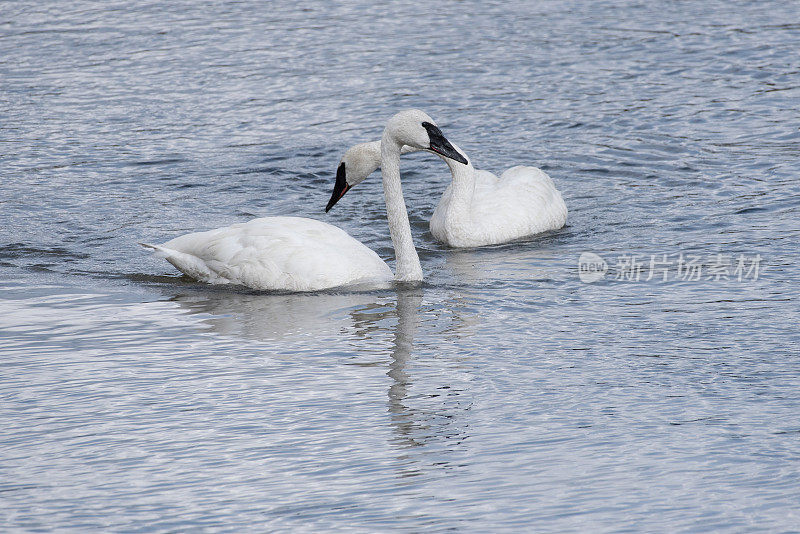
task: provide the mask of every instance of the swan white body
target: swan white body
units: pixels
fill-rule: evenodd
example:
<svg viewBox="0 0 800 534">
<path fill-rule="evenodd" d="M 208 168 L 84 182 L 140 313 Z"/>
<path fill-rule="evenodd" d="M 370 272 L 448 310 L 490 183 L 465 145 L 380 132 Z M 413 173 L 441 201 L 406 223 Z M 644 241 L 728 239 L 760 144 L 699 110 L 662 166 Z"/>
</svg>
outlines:
<svg viewBox="0 0 800 534">
<path fill-rule="evenodd" d="M 567 209 L 562 197 L 552 180 L 545 172 L 535 167 L 517 166 L 508 169 L 499 177 L 489 172 L 474 169 L 470 163 L 466 165 L 448 162 L 452 176 L 452 182 L 445 191 L 430 220 L 430 231 L 437 240 L 452 247 L 474 247 L 507 242 L 563 227 L 567 218 Z"/>
<path fill-rule="evenodd" d="M 141 244 L 154 250 L 182 272 L 200 281 L 216 284 L 239 284 L 261 290 L 312 291 L 353 284 L 384 284 L 394 279 L 400 281 L 422 281 L 422 269 L 413 243 L 400 180 L 399 165 L 400 148 L 405 145 L 420 149 L 429 149 L 447 153 L 452 148 L 430 118 L 419 110 L 409 110 L 395 115 L 388 121 L 382 140 L 381 161 L 388 220 L 396 255 L 396 270 L 395 274 L 377 254 L 339 228 L 316 220 L 294 217 L 268 217 L 213 230 L 185 235 L 159 245 Z M 453 152 L 453 156 L 466 161 L 460 154 Z"/>
<path fill-rule="evenodd" d="M 183 235 L 160 245 L 149 245 L 179 270 L 197 280 L 214 284 L 238 284 L 261 290 L 311 291 L 359 283 L 380 284 L 391 282 L 393 275 L 391 269 L 376 253 L 339 228 L 317 220 L 295 217 L 267 217 L 208 231 Z"/>
<path fill-rule="evenodd" d="M 470 161 L 465 164 L 449 159 L 444 159 L 451 171 L 452 181 L 445 191 L 430 220 L 430 230 L 436 240 L 453 247 L 474 247 L 502 243 L 563 227 L 567 218 L 567 209 L 562 197 L 552 180 L 545 172 L 535 167 L 519 166 L 510 168 L 499 177 L 489 172 L 474 169 Z M 357 145 L 348 150 L 342 160 L 345 166 L 348 189 L 361 182 L 379 166 L 380 141 Z M 414 147 L 403 147 L 402 153 L 415 151 Z M 460 153 L 465 154 L 461 149 L 454 145 Z"/>
</svg>

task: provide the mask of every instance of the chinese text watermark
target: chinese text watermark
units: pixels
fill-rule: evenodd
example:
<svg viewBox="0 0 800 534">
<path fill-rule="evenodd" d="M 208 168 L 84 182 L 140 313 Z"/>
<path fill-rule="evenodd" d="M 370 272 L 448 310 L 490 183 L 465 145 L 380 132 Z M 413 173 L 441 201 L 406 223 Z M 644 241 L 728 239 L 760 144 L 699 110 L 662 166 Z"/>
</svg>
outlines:
<svg viewBox="0 0 800 534">
<path fill-rule="evenodd" d="M 597 254 L 590 252 L 585 252 L 580 255 L 578 263 L 580 281 L 587 283 L 597 282 L 608 275 L 611 279 L 628 282 L 653 281 L 663 282 L 674 281 L 756 281 L 763 270 L 761 264 L 763 257 L 759 254 L 740 254 L 736 255 L 719 253 L 706 255 L 684 253 L 632 254 L 622 254 L 616 257 L 614 262 L 610 264 Z"/>
</svg>

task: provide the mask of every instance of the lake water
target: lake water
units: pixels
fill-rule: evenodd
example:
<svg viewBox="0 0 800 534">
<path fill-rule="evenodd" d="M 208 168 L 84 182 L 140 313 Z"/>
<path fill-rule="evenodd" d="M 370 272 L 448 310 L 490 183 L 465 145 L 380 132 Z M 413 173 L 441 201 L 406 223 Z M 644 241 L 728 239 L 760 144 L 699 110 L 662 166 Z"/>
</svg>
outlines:
<svg viewBox="0 0 800 534">
<path fill-rule="evenodd" d="M 800 189 L 798 155 L 800 12 L 794 2 L 486 2 L 320 3 L 122 2 L 6 1 L 0 5 L 0 521 L 3 531 L 509 531 L 800 531 L 800 267 Z M 390 261 L 393 257 L 378 174 L 347 195 L 328 215 L 324 213 L 341 153 L 353 143 L 378 139 L 388 116 L 409 106 L 422 108 L 484 169 L 498 172 L 518 163 L 545 168 L 562 192 L 570 212 L 566 228 L 523 242 L 471 250 L 450 250 L 434 242 L 426 224 L 450 177 L 445 164 L 427 153 L 403 157 L 404 190 L 426 281 L 419 287 L 282 296 L 194 283 L 136 245 L 268 215 L 307 215 L 342 227 Z M 581 281 L 580 254 L 597 253 L 608 265 L 594 284 Z"/>
</svg>

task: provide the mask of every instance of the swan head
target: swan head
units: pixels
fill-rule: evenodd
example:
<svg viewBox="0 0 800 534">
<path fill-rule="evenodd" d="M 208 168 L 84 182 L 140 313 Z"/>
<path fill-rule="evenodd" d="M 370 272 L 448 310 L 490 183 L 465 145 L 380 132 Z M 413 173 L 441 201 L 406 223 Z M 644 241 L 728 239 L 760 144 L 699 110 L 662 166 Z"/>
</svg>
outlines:
<svg viewBox="0 0 800 534">
<path fill-rule="evenodd" d="M 349 189 L 360 183 L 376 170 L 380 165 L 380 141 L 357 144 L 349 149 L 343 156 L 337 169 L 336 180 L 332 195 L 325 209 L 326 213 L 340 200 Z"/>
<path fill-rule="evenodd" d="M 467 160 L 444 136 L 432 118 L 420 110 L 412 109 L 397 113 L 388 121 L 384 133 L 384 138 L 393 139 L 399 146 L 406 145 L 416 149 L 430 151 L 463 164 L 467 164 Z"/>
</svg>

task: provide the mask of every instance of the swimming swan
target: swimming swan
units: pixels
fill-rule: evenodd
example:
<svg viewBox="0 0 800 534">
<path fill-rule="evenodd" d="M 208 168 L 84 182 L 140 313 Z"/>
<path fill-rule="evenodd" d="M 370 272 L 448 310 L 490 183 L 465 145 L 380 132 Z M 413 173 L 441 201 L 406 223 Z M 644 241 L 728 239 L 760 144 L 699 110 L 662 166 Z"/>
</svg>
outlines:
<svg viewBox="0 0 800 534">
<path fill-rule="evenodd" d="M 182 272 L 200 281 L 216 284 L 240 284 L 260 290 L 312 291 L 358 283 L 388 283 L 393 278 L 398 281 L 422 281 L 422 270 L 413 241 L 402 191 L 399 169 L 400 150 L 403 145 L 432 151 L 446 158 L 451 157 L 466 162 L 465 158 L 452 147 L 429 116 L 418 110 L 408 110 L 395 115 L 388 121 L 382 138 L 380 155 L 389 228 L 396 255 L 396 272 L 394 276 L 386 263 L 373 251 L 339 228 L 317 220 L 295 217 L 268 217 L 213 230 L 181 236 L 159 245 L 140 244 L 155 251 Z"/>
<path fill-rule="evenodd" d="M 515 166 L 504 172 L 500 178 L 489 172 L 474 169 L 470 161 L 463 162 L 444 158 L 451 171 L 452 181 L 445 191 L 430 220 L 430 231 L 437 240 L 452 247 L 474 247 L 502 243 L 563 227 L 566 221 L 568 209 L 552 180 L 545 172 L 535 167 Z M 348 190 L 362 181 L 380 166 L 381 141 L 354 145 L 344 155 L 337 171 L 337 178 L 333 193 L 325 211 L 329 211 Z M 402 150 L 403 154 L 421 149 L 405 145 Z M 452 144 L 459 153 L 466 154 L 457 145 Z"/>
</svg>

